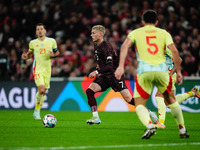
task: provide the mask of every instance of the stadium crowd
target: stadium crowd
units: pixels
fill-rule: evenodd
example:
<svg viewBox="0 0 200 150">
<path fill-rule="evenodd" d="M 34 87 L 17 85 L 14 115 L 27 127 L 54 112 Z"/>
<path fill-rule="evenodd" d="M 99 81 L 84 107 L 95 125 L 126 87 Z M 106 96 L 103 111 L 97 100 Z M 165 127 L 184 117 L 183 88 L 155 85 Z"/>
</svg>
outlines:
<svg viewBox="0 0 200 150">
<path fill-rule="evenodd" d="M 0 80 L 25 81 L 33 81 L 32 68 L 32 60 L 30 59 L 26 61 L 21 60 L 21 55 L 23 51 L 28 52 L 28 43 L 35 38 L 35 25 L 40 22 L 44 23 L 47 28 L 47 36 L 55 38 L 57 42 L 59 50 L 61 54 L 60 57 L 53 59 L 52 66 L 52 77 L 75 77 L 86 76 L 96 67 L 96 63 L 94 59 L 93 44 L 90 36 L 91 32 L 91 28 L 93 25 L 100 24 L 106 27 L 106 31 L 105 40 L 109 41 L 115 50 L 119 53 L 120 47 L 126 36 L 130 31 L 141 26 L 141 16 L 146 9 L 153 9 L 158 12 L 158 16 L 159 22 L 158 26 L 170 32 L 179 51 L 182 58 L 182 72 L 184 76 L 200 76 L 200 36 L 199 32 L 200 22 L 200 7 L 191 0 L 133 0 L 32 0 L 28 1 L 24 0 L 0 0 Z M 135 78 L 137 65 L 136 55 L 134 45 L 129 51 L 129 53 L 125 63 L 125 75 L 126 79 L 132 80 Z"/>
</svg>

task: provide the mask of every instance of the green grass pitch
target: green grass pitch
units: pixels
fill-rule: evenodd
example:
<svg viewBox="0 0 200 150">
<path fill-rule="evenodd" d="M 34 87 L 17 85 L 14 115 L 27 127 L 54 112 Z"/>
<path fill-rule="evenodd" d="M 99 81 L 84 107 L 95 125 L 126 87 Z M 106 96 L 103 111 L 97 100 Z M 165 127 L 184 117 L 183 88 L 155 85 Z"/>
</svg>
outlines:
<svg viewBox="0 0 200 150">
<path fill-rule="evenodd" d="M 128 150 L 137 149 L 141 150 L 152 149 L 167 150 L 171 149 L 182 150 L 186 149 L 191 150 L 195 149 L 196 150 L 200 149 L 200 113 L 192 113 L 184 112 L 185 124 L 190 135 L 190 138 L 186 139 L 180 139 L 177 125 L 169 112 L 166 116 L 166 129 L 157 129 L 157 134 L 148 139 L 142 140 L 141 137 L 143 135 L 145 128 L 140 122 L 135 112 L 99 112 L 102 123 L 99 125 L 87 125 L 86 120 L 91 118 L 91 112 L 69 111 L 61 111 L 55 112 L 44 110 L 40 111 L 42 117 L 47 114 L 53 114 L 57 119 L 57 125 L 53 128 L 45 128 L 42 123 L 42 120 L 34 120 L 32 115 L 34 110 L 0 110 L 0 150 L 49 150 L 80 149 L 114 149 L 119 150 L 123 149 Z"/>
</svg>

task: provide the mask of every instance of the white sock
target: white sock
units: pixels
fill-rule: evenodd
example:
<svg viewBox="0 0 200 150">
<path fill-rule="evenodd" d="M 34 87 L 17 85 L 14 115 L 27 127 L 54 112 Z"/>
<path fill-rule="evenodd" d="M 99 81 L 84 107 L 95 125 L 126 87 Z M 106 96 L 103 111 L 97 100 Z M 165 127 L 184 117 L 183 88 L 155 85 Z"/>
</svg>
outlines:
<svg viewBox="0 0 200 150">
<path fill-rule="evenodd" d="M 96 110 L 95 112 L 91 112 L 93 113 L 93 117 L 98 117 L 99 118 L 98 112 Z"/>
<path fill-rule="evenodd" d="M 181 129 L 179 129 L 180 134 L 181 133 L 185 133 L 186 131 L 185 127 Z"/>
<path fill-rule="evenodd" d="M 154 128 L 154 125 L 152 123 L 148 125 L 147 128 L 149 129 Z"/>
</svg>

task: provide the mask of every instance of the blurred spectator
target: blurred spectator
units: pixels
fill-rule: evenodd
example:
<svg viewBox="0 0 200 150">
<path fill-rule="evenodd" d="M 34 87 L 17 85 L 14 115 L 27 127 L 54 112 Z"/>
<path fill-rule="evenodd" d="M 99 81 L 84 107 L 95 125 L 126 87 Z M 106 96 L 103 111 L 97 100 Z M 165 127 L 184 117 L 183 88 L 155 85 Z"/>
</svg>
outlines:
<svg viewBox="0 0 200 150">
<path fill-rule="evenodd" d="M 199 62 L 197 70 L 195 74 L 196 76 L 200 76 L 200 64 Z"/>
<path fill-rule="evenodd" d="M 192 74 L 194 71 L 194 65 L 195 67 L 194 61 L 190 58 L 192 58 L 190 53 L 188 54 L 184 57 L 184 58 L 182 63 L 183 69 L 185 73 L 186 77 L 187 76 L 193 75 Z"/>
<path fill-rule="evenodd" d="M 73 68 L 72 64 L 68 63 L 66 64 L 64 64 L 62 69 L 59 75 L 61 77 L 69 77 L 71 72 Z"/>
<path fill-rule="evenodd" d="M 1 67 L 0 72 L 0 79 L 3 80 L 8 80 L 8 64 L 9 64 L 8 60 L 8 56 L 6 50 L 6 48 L 2 48 L 0 51 L 0 69 Z"/>
<path fill-rule="evenodd" d="M 19 70 L 18 74 L 16 75 L 16 79 L 14 80 L 19 81 L 28 81 L 28 76 L 26 74 L 26 67 L 27 69 L 26 64 L 21 64 Z"/>
<path fill-rule="evenodd" d="M 178 1 L 156 0 L 147 1 L 119 0 L 104 0 L 100 1 L 96 0 L 60 0 L 52 1 L 52 0 L 8 1 L 5 0 L 0 2 L 0 76 L 0 80 L 11 80 L 16 81 L 33 80 L 32 71 L 32 60 L 28 61 L 21 61 L 21 53 L 28 50 L 28 44 L 32 38 L 35 38 L 34 27 L 39 22 L 43 22 L 47 27 L 47 35 L 56 39 L 61 53 L 60 57 L 52 60 L 52 76 L 59 77 L 71 77 L 88 75 L 89 72 L 94 69 L 96 64 L 94 60 L 93 43 L 90 36 L 91 34 L 91 27 L 96 24 L 103 24 L 106 28 L 106 34 L 104 38 L 110 42 L 118 54 L 122 43 L 130 31 L 141 26 L 141 16 L 146 9 L 153 9 L 157 11 L 159 22 L 158 26 L 170 32 L 183 60 L 182 69 L 184 75 L 188 76 L 195 75 L 199 76 L 200 52 L 200 36 L 199 32 L 200 22 L 200 11 L 198 5 L 192 5 L 197 1 L 191 0 L 189 3 L 185 1 Z M 125 65 L 126 70 L 125 74 L 128 79 L 134 79 L 137 66 L 134 46 L 130 48 Z M 132 68 L 130 64 L 136 64 Z"/>
<path fill-rule="evenodd" d="M 11 80 L 15 80 L 14 81 L 16 80 L 16 75 L 15 77 L 16 73 L 19 73 L 19 66 L 20 66 L 19 62 L 17 58 L 17 54 L 16 49 L 13 48 L 10 53 L 9 59 L 10 57 L 9 62 L 9 75 L 11 76 Z"/>
</svg>

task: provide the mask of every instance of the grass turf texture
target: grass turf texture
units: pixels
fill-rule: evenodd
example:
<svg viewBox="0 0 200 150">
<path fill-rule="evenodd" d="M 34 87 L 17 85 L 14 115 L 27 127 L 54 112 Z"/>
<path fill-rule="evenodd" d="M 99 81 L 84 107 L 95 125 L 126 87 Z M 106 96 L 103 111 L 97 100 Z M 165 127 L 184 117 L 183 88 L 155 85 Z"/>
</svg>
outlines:
<svg viewBox="0 0 200 150">
<path fill-rule="evenodd" d="M 42 123 L 42 120 L 33 120 L 33 111 L 27 110 L 20 110 L 14 111 L 0 110 L 0 150 L 7 149 L 9 150 L 14 149 L 44 149 L 103 149 L 140 149 L 138 150 L 147 149 L 156 149 L 169 150 L 169 148 L 179 150 L 188 149 L 200 149 L 200 113 L 192 113 L 184 112 L 185 124 L 190 135 L 190 139 L 180 139 L 178 129 L 176 124 L 170 113 L 167 113 L 166 120 L 166 129 L 157 129 L 157 134 L 148 139 L 142 140 L 141 137 L 143 135 L 145 128 L 140 122 L 136 114 L 132 112 L 99 112 L 102 123 L 99 125 L 87 125 L 86 120 L 91 118 L 91 112 L 67 111 L 62 111 L 54 112 L 43 110 L 41 112 L 41 117 L 47 114 L 53 114 L 57 119 L 57 125 L 53 128 L 45 128 Z"/>
</svg>

